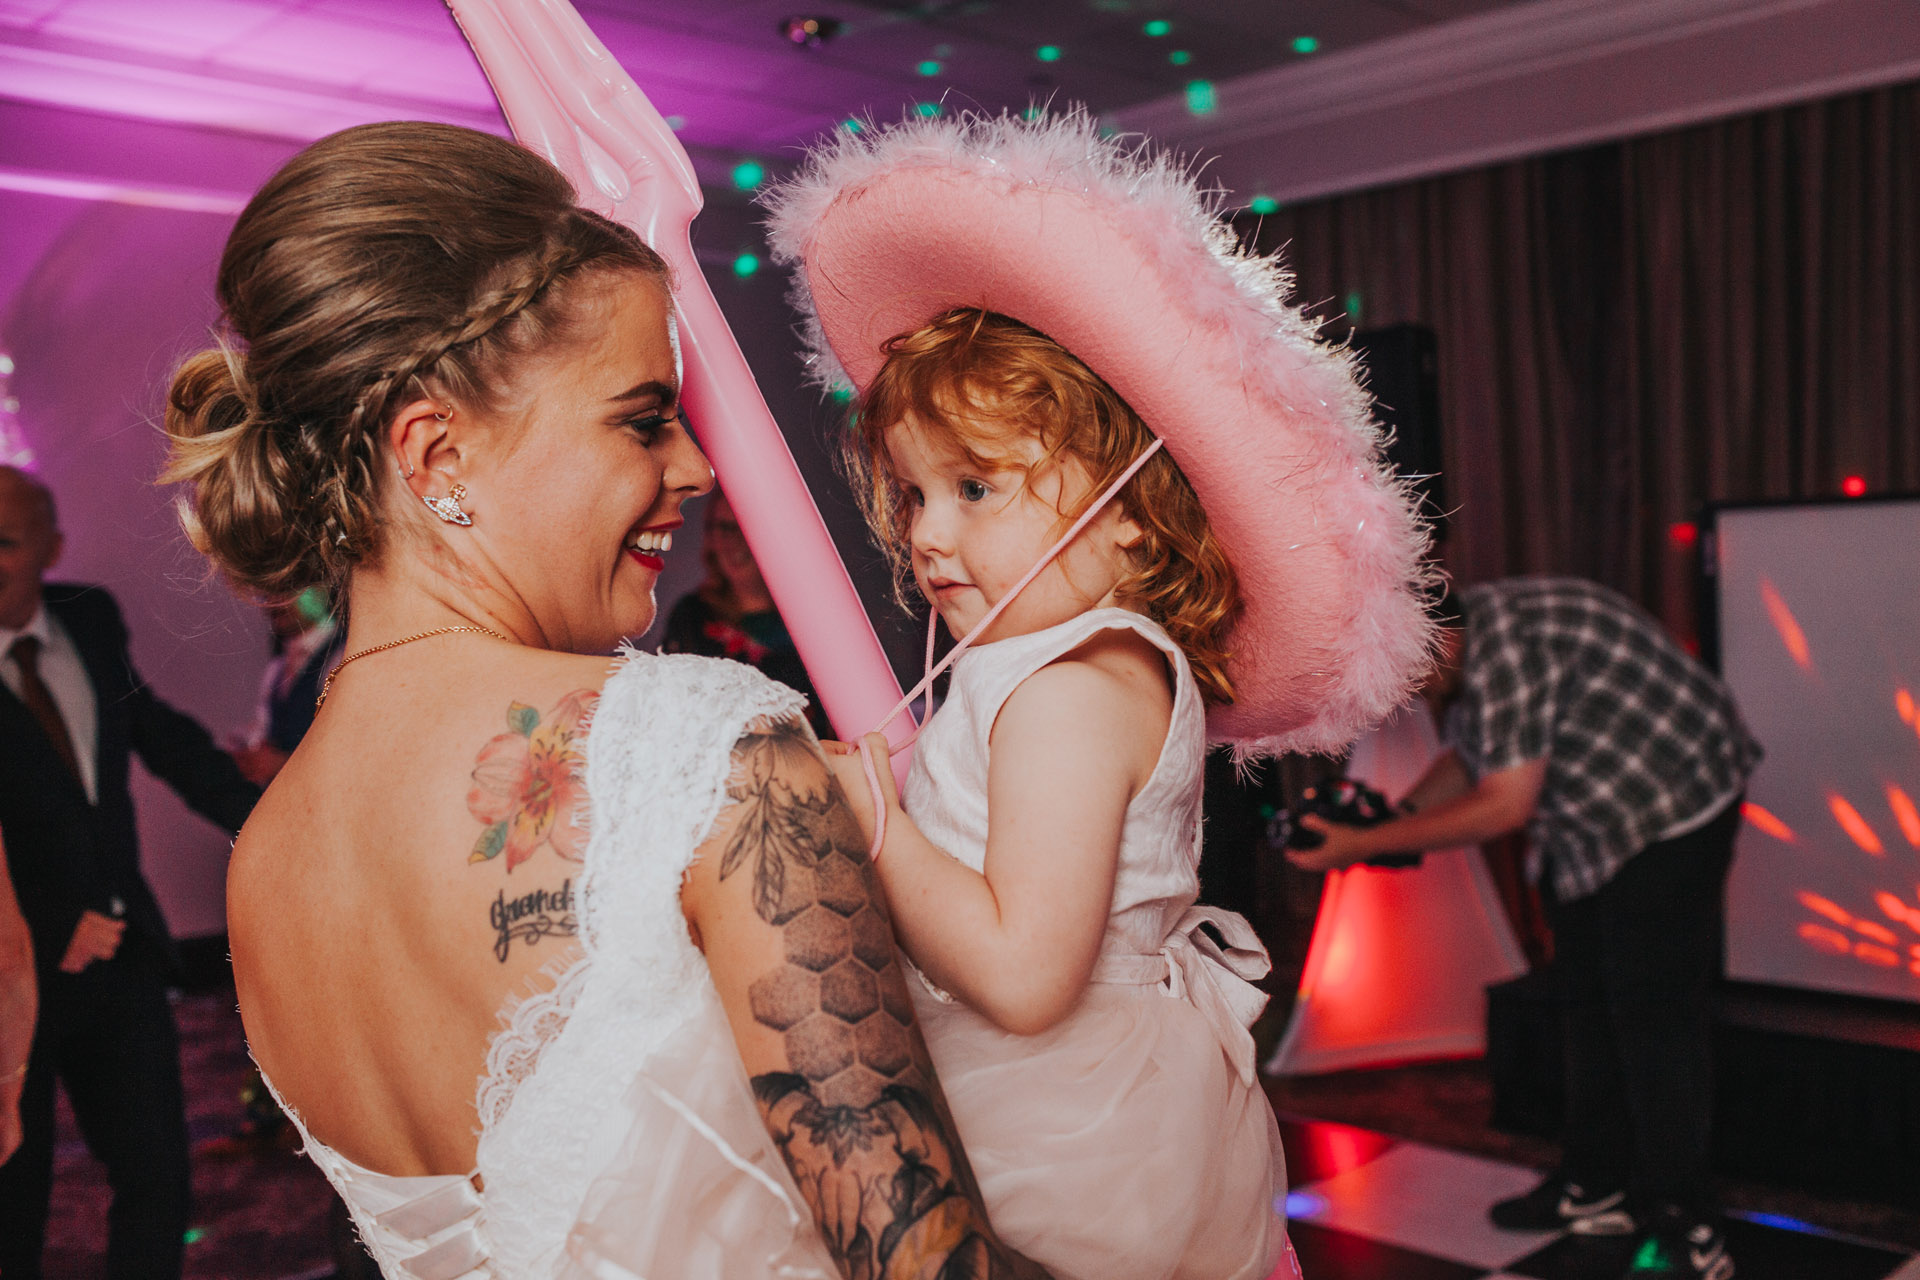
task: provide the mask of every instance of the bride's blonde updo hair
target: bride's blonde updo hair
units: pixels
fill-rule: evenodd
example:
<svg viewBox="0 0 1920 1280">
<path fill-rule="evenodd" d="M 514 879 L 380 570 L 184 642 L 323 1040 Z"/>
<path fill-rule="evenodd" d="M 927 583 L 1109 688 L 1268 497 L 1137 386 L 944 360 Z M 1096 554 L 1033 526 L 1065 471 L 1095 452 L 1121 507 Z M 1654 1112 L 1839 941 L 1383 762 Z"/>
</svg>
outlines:
<svg viewBox="0 0 1920 1280">
<path fill-rule="evenodd" d="M 238 584 L 269 598 L 288 598 L 314 584 L 339 589 L 355 566 L 381 550 L 379 494 L 392 469 L 381 431 L 396 410 L 425 394 L 484 409 L 495 407 L 517 364 L 572 336 L 574 282 L 592 273 L 631 272 L 668 285 L 668 267 L 630 230 L 577 205 L 568 180 L 548 163 L 514 143 L 471 130 L 430 123 L 380 123 L 352 128 L 322 139 L 288 161 L 243 210 L 222 257 L 216 289 L 225 325 L 214 346 L 187 359 L 173 377 L 164 423 L 173 448 L 161 482 L 191 482 L 180 512 L 189 538 Z"/>
</svg>

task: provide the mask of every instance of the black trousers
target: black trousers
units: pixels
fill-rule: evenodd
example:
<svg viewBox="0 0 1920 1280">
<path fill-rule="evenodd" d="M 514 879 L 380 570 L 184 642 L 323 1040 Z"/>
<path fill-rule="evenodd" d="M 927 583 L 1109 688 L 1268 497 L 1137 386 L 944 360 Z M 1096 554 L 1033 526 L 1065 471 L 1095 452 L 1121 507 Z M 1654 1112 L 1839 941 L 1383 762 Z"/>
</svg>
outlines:
<svg viewBox="0 0 1920 1280">
<path fill-rule="evenodd" d="M 1671 1205 L 1694 1214 L 1710 1213 L 1709 1150 L 1712 1091 L 1713 988 L 1723 966 L 1724 887 L 1741 815 L 1738 798 L 1699 830 L 1644 848 L 1596 893 L 1548 907 L 1564 1021 L 1566 1100 L 1565 1167 L 1570 1177 L 1590 1188 L 1626 1187 L 1643 1209 Z"/>
<path fill-rule="evenodd" d="M 22 1099 L 23 1145 L 0 1170 L 0 1276 L 7 1280 L 38 1280 L 52 1185 L 56 1078 L 65 1089 L 87 1147 L 106 1167 L 112 1198 L 108 1219 L 108 1276 L 113 1280 L 179 1280 L 190 1207 L 190 1171 L 177 1031 L 159 964 L 143 955 L 124 953 L 75 975 L 43 973 L 39 1022 Z"/>
</svg>

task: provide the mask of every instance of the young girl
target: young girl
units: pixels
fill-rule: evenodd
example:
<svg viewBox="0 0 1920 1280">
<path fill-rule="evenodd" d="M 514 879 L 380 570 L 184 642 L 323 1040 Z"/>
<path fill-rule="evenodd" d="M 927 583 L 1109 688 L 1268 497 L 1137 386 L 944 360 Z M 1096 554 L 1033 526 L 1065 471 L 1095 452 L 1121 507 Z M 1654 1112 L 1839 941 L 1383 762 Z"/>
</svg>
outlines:
<svg viewBox="0 0 1920 1280">
<path fill-rule="evenodd" d="M 819 366 L 862 393 L 849 457 L 869 519 L 883 546 L 962 645 L 946 702 L 919 735 L 901 806 L 877 734 L 834 763 L 856 809 L 877 819 L 876 863 L 900 946 L 922 973 L 915 1008 L 998 1232 L 1061 1280 L 1252 1280 L 1293 1273 L 1279 1208 L 1286 1186 L 1276 1124 L 1255 1075 L 1249 1026 L 1264 1003 L 1265 951 L 1241 917 L 1196 906 L 1203 758 L 1210 730 L 1255 750 L 1336 743 L 1398 701 L 1420 666 L 1426 636 L 1415 591 L 1422 541 L 1404 496 L 1380 468 L 1366 405 L 1343 356 L 1327 351 L 1288 307 L 1278 267 L 1234 254 L 1184 172 L 1106 141 L 1076 115 L 1059 120 L 931 122 L 843 138 L 775 199 L 774 246 L 799 272 Z"/>
<path fill-rule="evenodd" d="M 1286 1191 L 1276 1124 L 1252 1072 L 1252 1043 L 1240 1020 L 1265 1002 L 1244 980 L 1267 972 L 1266 954 L 1238 916 L 1195 911 L 1206 702 L 1230 699 L 1224 644 L 1240 602 L 1234 574 L 1178 468 L 1161 453 L 1060 553 L 957 662 L 948 700 L 917 741 L 903 813 L 894 795 L 878 869 L 900 945 L 924 975 L 916 1011 L 1000 1232 L 1059 1277 L 1266 1277 L 1285 1238 L 1272 1206 Z M 865 493 L 876 526 L 955 638 L 965 636 L 1153 437 L 1135 413 L 1079 361 L 1037 332 L 998 315 L 963 308 L 901 339 L 864 399 L 855 463 L 873 478 Z M 1232 973 L 1196 925 L 1216 924 L 1236 948 Z M 857 758 L 836 765 L 854 796 L 867 790 Z"/>
</svg>

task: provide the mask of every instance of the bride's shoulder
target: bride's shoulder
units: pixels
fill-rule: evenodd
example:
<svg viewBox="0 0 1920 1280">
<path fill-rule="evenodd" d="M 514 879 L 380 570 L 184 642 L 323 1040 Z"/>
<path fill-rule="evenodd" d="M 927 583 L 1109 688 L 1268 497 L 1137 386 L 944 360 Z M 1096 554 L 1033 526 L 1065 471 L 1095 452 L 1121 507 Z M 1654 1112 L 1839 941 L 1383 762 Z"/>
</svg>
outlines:
<svg viewBox="0 0 1920 1280">
<path fill-rule="evenodd" d="M 618 657 L 601 690 L 603 712 L 624 713 L 656 726 L 677 726 L 698 732 L 737 736 L 744 723 L 768 715 L 787 714 L 804 708 L 804 697 L 751 667 L 731 660 L 688 654 L 652 654 L 628 649 Z"/>
</svg>

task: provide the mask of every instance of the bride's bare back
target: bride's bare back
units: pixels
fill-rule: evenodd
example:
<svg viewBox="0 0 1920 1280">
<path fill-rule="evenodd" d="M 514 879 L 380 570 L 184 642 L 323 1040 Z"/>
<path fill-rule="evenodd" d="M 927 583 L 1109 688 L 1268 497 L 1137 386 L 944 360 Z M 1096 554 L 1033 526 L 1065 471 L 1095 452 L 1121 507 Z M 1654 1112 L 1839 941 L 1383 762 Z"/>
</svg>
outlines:
<svg viewBox="0 0 1920 1280">
<path fill-rule="evenodd" d="M 435 637 L 374 658 L 344 674 L 312 732 L 272 787 L 237 842 L 228 880 L 234 970 L 253 1052 L 274 1086 L 291 1099 L 317 1137 L 366 1167 L 399 1175 L 466 1172 L 474 1165 L 476 1087 L 503 1008 L 575 956 L 578 877 L 586 837 L 584 791 L 577 774 L 588 719 L 608 662 L 521 648 L 469 633 Z"/>
</svg>

